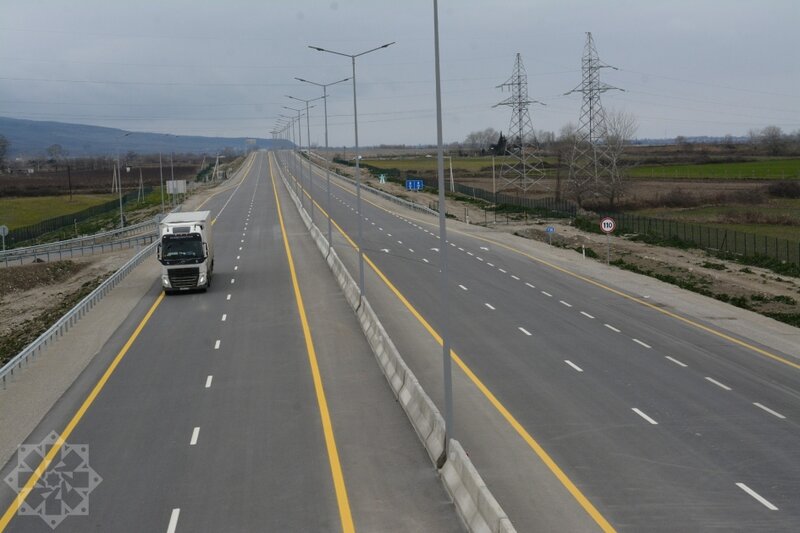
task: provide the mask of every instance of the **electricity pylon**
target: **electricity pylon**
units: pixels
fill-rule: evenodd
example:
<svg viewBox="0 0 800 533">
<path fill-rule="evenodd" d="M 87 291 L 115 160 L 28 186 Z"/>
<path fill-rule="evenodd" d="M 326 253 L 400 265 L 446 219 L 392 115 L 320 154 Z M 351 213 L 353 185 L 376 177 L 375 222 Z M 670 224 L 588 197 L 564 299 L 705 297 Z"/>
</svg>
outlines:
<svg viewBox="0 0 800 533">
<path fill-rule="evenodd" d="M 583 98 L 578 128 L 570 159 L 569 176 L 570 185 L 579 202 L 582 196 L 590 190 L 606 186 L 614 181 L 617 173 L 616 160 L 608 143 L 608 131 L 605 114 L 600 95 L 610 90 L 623 90 L 600 81 L 599 73 L 602 68 L 618 69 L 600 61 L 591 32 L 587 32 L 582 61 L 582 81 L 576 88 L 564 94 L 581 93 Z"/>
<path fill-rule="evenodd" d="M 533 128 L 528 109 L 529 104 L 545 104 L 528 98 L 528 88 L 527 75 L 521 59 L 521 54 L 517 52 L 513 74 L 507 81 L 497 87 L 503 90 L 511 90 L 511 96 L 492 107 L 507 106 L 512 108 L 512 116 L 510 122 L 504 161 L 500 173 L 500 185 L 497 189 L 516 188 L 524 192 L 545 177 L 541 158 L 536 155 L 529 144 L 533 139 Z"/>
</svg>

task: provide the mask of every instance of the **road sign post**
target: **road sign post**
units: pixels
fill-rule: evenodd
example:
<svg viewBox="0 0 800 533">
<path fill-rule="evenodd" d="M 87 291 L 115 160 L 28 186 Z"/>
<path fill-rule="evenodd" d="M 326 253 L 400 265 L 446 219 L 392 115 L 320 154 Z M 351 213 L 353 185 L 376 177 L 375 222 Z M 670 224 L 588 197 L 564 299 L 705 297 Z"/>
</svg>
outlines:
<svg viewBox="0 0 800 533">
<path fill-rule="evenodd" d="M 549 245 L 553 246 L 552 245 L 552 236 L 556 229 L 552 226 L 547 226 L 546 229 L 548 236 Z"/>
<path fill-rule="evenodd" d="M 5 225 L 0 225 L 0 235 L 2 238 L 2 251 L 5 251 L 5 238 L 8 234 L 9 230 L 7 226 Z"/>
<path fill-rule="evenodd" d="M 604 217 L 600 222 L 600 227 L 602 231 L 606 234 L 607 240 L 607 264 L 610 264 L 610 234 L 613 233 L 616 227 L 616 223 L 614 219 L 610 217 Z"/>
</svg>

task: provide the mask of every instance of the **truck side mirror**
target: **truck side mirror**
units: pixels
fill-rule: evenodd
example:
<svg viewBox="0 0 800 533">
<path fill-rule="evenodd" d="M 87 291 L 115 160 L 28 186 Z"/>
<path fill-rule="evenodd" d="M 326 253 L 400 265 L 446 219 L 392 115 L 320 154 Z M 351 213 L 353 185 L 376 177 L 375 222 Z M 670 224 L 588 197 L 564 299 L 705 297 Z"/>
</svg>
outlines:
<svg viewBox="0 0 800 533">
<path fill-rule="evenodd" d="M 204 241 L 203 245 L 204 255 L 204 259 L 208 258 L 209 254 L 208 249 L 208 243 L 205 243 Z"/>
<path fill-rule="evenodd" d="M 161 243 L 158 243 L 157 248 L 157 259 L 160 261 L 162 258 L 162 247 Z"/>
</svg>

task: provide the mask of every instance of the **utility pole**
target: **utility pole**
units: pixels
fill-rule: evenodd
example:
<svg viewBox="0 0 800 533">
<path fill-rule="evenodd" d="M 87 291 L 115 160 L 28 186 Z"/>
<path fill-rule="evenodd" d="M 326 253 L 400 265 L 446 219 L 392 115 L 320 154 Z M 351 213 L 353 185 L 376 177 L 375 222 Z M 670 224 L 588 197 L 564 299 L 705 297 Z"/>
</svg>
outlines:
<svg viewBox="0 0 800 533">
<path fill-rule="evenodd" d="M 70 165 L 67 165 L 68 182 L 69 192 L 70 201 L 72 201 L 72 193 L 71 176 L 71 172 Z"/>
</svg>

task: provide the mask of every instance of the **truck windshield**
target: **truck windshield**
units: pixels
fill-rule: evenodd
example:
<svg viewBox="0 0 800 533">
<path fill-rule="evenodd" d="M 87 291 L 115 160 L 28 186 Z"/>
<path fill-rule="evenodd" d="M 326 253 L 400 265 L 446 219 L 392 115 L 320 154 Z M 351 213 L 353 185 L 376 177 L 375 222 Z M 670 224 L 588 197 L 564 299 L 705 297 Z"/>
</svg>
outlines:
<svg viewBox="0 0 800 533">
<path fill-rule="evenodd" d="M 180 260 L 203 259 L 204 255 L 201 238 L 197 234 L 182 236 L 174 236 L 168 235 L 164 236 L 162 243 L 162 258 L 166 260 Z"/>
</svg>

